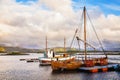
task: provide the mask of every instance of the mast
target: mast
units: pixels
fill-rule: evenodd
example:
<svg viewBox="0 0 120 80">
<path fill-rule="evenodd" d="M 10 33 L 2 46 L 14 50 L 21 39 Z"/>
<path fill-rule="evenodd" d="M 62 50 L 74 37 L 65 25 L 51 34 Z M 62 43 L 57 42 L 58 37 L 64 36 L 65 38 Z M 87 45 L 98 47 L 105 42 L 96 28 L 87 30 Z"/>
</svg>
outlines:
<svg viewBox="0 0 120 80">
<path fill-rule="evenodd" d="M 46 38 L 46 55 L 48 50 L 47 49 L 47 35 Z"/>
<path fill-rule="evenodd" d="M 83 9 L 84 13 L 84 47 L 85 51 L 84 54 L 85 56 L 85 60 L 87 60 L 87 54 L 86 45 L 87 47 L 86 42 L 86 7 L 84 5 L 84 11 Z"/>
<path fill-rule="evenodd" d="M 64 53 L 66 50 L 66 38 L 64 36 Z"/>
</svg>

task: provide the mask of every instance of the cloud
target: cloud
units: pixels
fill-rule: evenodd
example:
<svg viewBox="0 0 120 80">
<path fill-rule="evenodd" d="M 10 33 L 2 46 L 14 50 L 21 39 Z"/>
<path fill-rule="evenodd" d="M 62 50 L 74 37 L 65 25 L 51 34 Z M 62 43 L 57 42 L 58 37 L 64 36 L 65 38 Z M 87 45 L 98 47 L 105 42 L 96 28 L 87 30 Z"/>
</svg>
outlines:
<svg viewBox="0 0 120 80">
<path fill-rule="evenodd" d="M 50 0 L 52 1 L 46 0 L 42 0 L 38 1 L 42 4 L 43 4 L 51 10 L 57 12 L 61 13 L 62 15 L 66 17 L 70 17 L 74 16 L 74 12 L 72 8 L 72 1 L 70 0 L 60 0 L 62 1 L 56 0 Z"/>
<path fill-rule="evenodd" d="M 102 34 L 104 39 L 115 40 L 116 41 L 120 41 L 120 35 L 116 35 L 119 34 L 120 34 L 120 26 L 119 19 L 120 21 L 120 16 L 110 15 L 109 14 L 106 18 L 104 15 L 101 15 L 98 19 L 97 18 L 95 22 L 98 29 L 98 32 L 102 32 L 100 33 Z"/>
<path fill-rule="evenodd" d="M 107 8 L 112 9 L 110 10 L 120 11 L 120 6 L 119 5 L 111 4 L 107 5 L 109 4 L 105 4 L 102 6 L 105 6 Z"/>
<path fill-rule="evenodd" d="M 60 0 L 62 1 L 56 0 L 40 0 L 37 2 L 30 2 L 30 4 L 24 4 L 21 2 L 17 2 L 14 0 L 0 0 L 0 43 L 3 44 L 13 46 L 18 46 L 32 48 L 44 48 L 45 46 L 45 40 L 46 34 L 48 37 L 48 41 L 49 47 L 63 46 L 63 41 L 65 36 L 67 40 L 67 46 L 69 46 L 73 37 L 75 30 L 80 22 L 81 13 L 82 15 L 81 10 L 79 10 L 75 11 L 73 7 L 74 3 L 72 0 Z M 120 36 L 116 34 L 120 34 L 120 26 L 119 22 L 120 17 L 118 16 L 112 15 L 108 15 L 106 18 L 98 6 L 90 6 L 93 8 L 89 10 L 89 7 L 88 10 L 88 14 L 89 12 L 91 17 L 92 16 L 93 21 L 95 24 L 97 31 L 101 33 L 103 39 L 107 39 L 111 40 L 120 41 Z"/>
</svg>

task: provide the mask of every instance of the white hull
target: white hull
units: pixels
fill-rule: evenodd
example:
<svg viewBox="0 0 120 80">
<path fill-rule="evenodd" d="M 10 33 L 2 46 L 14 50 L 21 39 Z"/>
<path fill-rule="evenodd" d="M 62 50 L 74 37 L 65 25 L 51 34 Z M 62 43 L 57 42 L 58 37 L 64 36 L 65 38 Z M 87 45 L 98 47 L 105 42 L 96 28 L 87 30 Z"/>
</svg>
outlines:
<svg viewBox="0 0 120 80">
<path fill-rule="evenodd" d="M 57 61 L 58 60 L 62 60 L 60 61 L 64 60 L 68 60 L 76 57 L 74 56 L 68 56 L 70 57 L 66 57 L 54 58 L 39 58 L 40 65 L 48 65 L 46 64 L 50 65 L 52 60 Z"/>
</svg>

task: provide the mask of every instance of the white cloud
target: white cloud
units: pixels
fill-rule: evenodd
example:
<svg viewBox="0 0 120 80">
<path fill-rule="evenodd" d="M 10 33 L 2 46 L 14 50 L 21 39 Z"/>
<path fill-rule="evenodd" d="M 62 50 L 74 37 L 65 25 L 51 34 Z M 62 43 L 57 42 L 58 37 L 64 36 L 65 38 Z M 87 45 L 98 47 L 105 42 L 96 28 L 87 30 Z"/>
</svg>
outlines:
<svg viewBox="0 0 120 80">
<path fill-rule="evenodd" d="M 111 4 L 112 5 L 108 4 L 110 5 L 107 4 L 102 5 L 105 6 L 105 7 L 110 9 L 113 10 L 120 11 L 120 6 L 119 5 Z"/>
<path fill-rule="evenodd" d="M 71 41 L 74 34 L 75 28 L 77 28 L 77 26 L 80 20 L 79 18 L 80 18 L 81 11 L 75 12 L 72 6 L 72 0 L 39 0 L 39 2 L 38 3 L 34 3 L 34 2 L 29 5 L 23 5 L 25 4 L 15 2 L 15 0 L 0 0 L 0 43 L 3 44 L 15 46 L 29 47 L 33 47 L 44 48 L 45 42 L 45 36 L 47 35 L 48 37 L 49 47 L 56 46 L 63 46 L 63 38 L 66 37 L 68 42 L 67 41 L 67 46 L 69 46 Z M 120 17 L 118 16 L 113 15 L 109 15 L 106 17 L 104 16 L 99 7 L 96 6 L 93 8 L 97 9 L 97 13 L 95 10 L 89 10 L 88 13 L 90 13 L 90 16 L 94 17 L 94 21 L 96 26 L 98 26 L 97 29 L 97 31 L 101 32 L 103 36 L 103 39 L 107 39 L 120 41 L 120 36 L 118 35 L 116 35 L 120 33 L 120 25 L 119 20 L 120 22 Z"/>
<path fill-rule="evenodd" d="M 95 22 L 98 29 L 98 32 L 101 32 L 102 36 L 103 34 L 103 39 L 113 40 L 118 41 L 120 41 L 120 35 L 117 34 L 120 34 L 120 25 L 119 20 L 120 22 L 120 16 L 110 15 L 109 14 L 106 18 L 104 15 L 101 15 L 98 19 L 97 18 Z"/>
</svg>

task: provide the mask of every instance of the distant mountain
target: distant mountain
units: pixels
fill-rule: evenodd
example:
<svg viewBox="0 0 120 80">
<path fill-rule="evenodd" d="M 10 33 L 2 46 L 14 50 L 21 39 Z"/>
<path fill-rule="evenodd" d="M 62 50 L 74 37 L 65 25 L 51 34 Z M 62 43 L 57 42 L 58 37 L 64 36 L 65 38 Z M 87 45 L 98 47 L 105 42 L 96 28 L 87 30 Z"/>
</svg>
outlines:
<svg viewBox="0 0 120 80">
<path fill-rule="evenodd" d="M 50 48 L 52 49 L 56 52 L 64 52 L 64 47 L 53 47 L 55 48 Z M 72 50 L 73 51 L 77 49 L 74 48 L 66 47 L 65 50 L 67 51 Z"/>
<path fill-rule="evenodd" d="M 24 53 L 35 53 L 42 52 L 42 53 L 46 50 L 44 49 L 31 49 L 19 47 L 6 46 L 0 46 L 1 47 L 3 47 L 5 50 L 5 52 L 11 52 L 18 51 Z M 64 52 L 64 47 L 52 47 L 54 48 L 50 48 L 48 49 L 52 49 L 56 52 Z M 104 50 L 107 51 L 120 51 L 120 48 L 114 48 L 110 47 L 112 48 L 108 47 Z M 78 51 L 78 49 L 74 48 L 66 47 L 66 51 Z M 0 49 L 1 50 L 3 48 Z"/>
<path fill-rule="evenodd" d="M 120 48 L 108 48 L 105 50 L 110 51 L 120 51 Z"/>
<path fill-rule="evenodd" d="M 42 48 L 41 50 L 37 49 L 29 49 L 20 47 L 16 47 L 6 46 L 2 46 L 5 50 L 5 52 L 11 52 L 18 51 L 24 53 L 30 53 L 43 52 Z"/>
<path fill-rule="evenodd" d="M 103 42 L 105 49 L 105 50 L 112 51 L 120 51 L 120 41 L 116 41 L 104 40 Z"/>
</svg>

